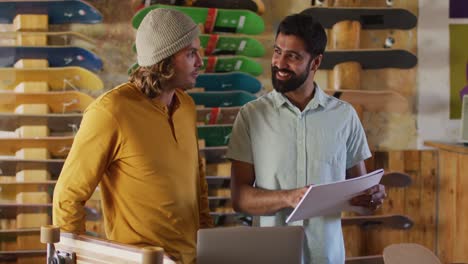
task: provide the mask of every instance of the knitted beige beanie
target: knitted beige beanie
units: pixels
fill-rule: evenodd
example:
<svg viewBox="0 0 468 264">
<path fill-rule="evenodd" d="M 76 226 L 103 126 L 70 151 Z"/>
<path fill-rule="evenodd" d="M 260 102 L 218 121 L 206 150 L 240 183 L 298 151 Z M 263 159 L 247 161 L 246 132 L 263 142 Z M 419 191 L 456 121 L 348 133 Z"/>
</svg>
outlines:
<svg viewBox="0 0 468 264">
<path fill-rule="evenodd" d="M 190 17 L 179 11 L 168 9 L 158 8 L 149 12 L 142 21 L 137 31 L 136 38 L 137 59 L 139 66 L 151 66 L 176 53 L 180 50 L 191 44 L 194 39 L 198 37 L 199 31 L 198 27 Z"/>
</svg>

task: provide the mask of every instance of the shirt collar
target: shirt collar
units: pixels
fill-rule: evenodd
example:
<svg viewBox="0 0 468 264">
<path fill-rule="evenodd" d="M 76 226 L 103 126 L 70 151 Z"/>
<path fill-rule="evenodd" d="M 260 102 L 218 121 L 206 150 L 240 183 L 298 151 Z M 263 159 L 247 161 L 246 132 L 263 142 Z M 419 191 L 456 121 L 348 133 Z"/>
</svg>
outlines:
<svg viewBox="0 0 468 264">
<path fill-rule="evenodd" d="M 304 110 L 313 109 L 317 108 L 320 104 L 323 108 L 324 107 L 326 106 L 327 100 L 328 95 L 320 88 L 318 84 L 314 82 L 315 88 L 315 92 L 314 96 L 310 102 L 308 104 Z M 286 104 L 288 104 L 292 105 L 292 104 L 286 96 L 281 93 L 280 93 L 275 90 L 272 91 L 273 95 L 273 99 L 275 107 L 278 108 Z"/>
</svg>

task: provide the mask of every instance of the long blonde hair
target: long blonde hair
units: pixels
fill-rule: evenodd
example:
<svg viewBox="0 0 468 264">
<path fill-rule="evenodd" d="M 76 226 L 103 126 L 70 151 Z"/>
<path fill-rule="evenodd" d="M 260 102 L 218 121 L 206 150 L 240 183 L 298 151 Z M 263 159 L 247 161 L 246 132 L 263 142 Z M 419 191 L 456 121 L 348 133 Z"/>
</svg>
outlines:
<svg viewBox="0 0 468 264">
<path fill-rule="evenodd" d="M 148 97 L 151 99 L 156 97 L 160 95 L 163 90 L 162 84 L 169 79 L 175 74 L 173 65 L 172 64 L 172 56 L 161 61 L 154 65 L 150 66 L 140 66 L 131 72 L 129 79 L 129 82 L 133 83 L 137 87 Z"/>
</svg>

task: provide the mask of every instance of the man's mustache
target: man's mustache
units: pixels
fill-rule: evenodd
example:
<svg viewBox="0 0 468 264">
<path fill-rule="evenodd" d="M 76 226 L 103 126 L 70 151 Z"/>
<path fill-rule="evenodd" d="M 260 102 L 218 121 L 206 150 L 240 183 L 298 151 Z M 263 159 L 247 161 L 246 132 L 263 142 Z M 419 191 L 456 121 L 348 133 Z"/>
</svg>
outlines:
<svg viewBox="0 0 468 264">
<path fill-rule="evenodd" d="M 292 71 L 287 69 L 280 69 L 276 66 L 272 66 L 272 72 L 275 73 L 279 71 L 285 72 L 290 74 L 292 75 L 296 74 Z"/>
</svg>

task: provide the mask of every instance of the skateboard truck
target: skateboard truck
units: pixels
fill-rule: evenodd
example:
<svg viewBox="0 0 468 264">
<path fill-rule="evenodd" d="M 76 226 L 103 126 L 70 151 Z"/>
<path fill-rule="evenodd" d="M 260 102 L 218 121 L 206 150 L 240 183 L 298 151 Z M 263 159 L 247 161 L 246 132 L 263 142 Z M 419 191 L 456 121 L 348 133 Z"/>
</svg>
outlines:
<svg viewBox="0 0 468 264">
<path fill-rule="evenodd" d="M 47 244 L 47 264 L 67 264 L 76 263 L 76 253 L 70 253 L 62 251 L 55 250 L 54 243 L 58 243 L 60 240 L 60 231 L 59 227 L 50 225 L 42 226 L 41 225 L 40 238 L 41 243 Z"/>
</svg>

